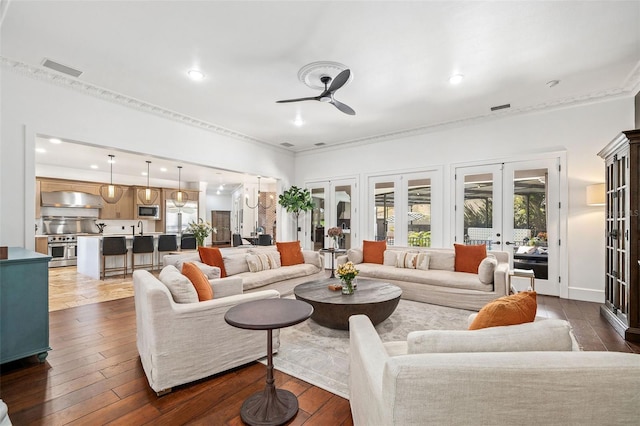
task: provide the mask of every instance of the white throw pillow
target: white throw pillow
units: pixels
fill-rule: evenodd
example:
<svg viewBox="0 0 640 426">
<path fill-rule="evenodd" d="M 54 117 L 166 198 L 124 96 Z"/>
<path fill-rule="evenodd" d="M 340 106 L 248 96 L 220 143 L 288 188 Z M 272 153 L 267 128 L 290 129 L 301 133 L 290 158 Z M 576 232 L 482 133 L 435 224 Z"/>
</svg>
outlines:
<svg viewBox="0 0 640 426">
<path fill-rule="evenodd" d="M 408 354 L 431 353 L 497 352 L 540 351 L 570 351 L 574 348 L 571 327 L 566 320 L 549 319 L 547 320 L 507 326 L 493 327 L 477 330 L 429 330 L 412 332 L 407 335 Z"/>
<path fill-rule="evenodd" d="M 430 255 L 427 253 L 419 253 L 416 262 L 416 269 L 423 270 L 429 270 L 430 268 Z"/>
<path fill-rule="evenodd" d="M 429 268 L 435 270 L 440 270 L 455 271 L 455 251 L 446 252 L 442 252 L 434 250 L 429 252 L 430 258 L 429 264 Z"/>
<path fill-rule="evenodd" d="M 389 250 L 385 250 L 383 254 L 383 265 L 388 266 L 396 266 L 397 262 L 398 255 L 399 251 Z"/>
<path fill-rule="evenodd" d="M 196 303 L 199 301 L 197 293 L 192 283 L 186 276 L 182 275 L 178 269 L 174 265 L 170 265 L 163 268 L 159 275 L 159 280 L 167 287 L 171 294 L 175 303 Z"/>
<path fill-rule="evenodd" d="M 250 272 L 258 272 L 271 269 L 275 269 L 279 267 L 275 260 L 274 261 L 275 256 L 270 253 L 263 253 L 259 254 L 249 254 L 246 258 Z"/>
<path fill-rule="evenodd" d="M 220 268 L 208 265 L 198 261 L 189 260 L 185 259 L 181 259 L 175 264 L 177 271 L 182 271 L 183 264 L 186 262 L 195 264 L 200 270 L 204 273 L 208 280 L 220 278 L 221 274 Z"/>
<path fill-rule="evenodd" d="M 354 264 L 358 264 L 363 262 L 363 253 L 362 249 L 358 248 L 348 249 L 347 254 L 348 260 L 354 263 Z"/>
<path fill-rule="evenodd" d="M 401 251 L 397 253 L 395 266 L 398 268 L 416 269 L 416 263 L 418 255 L 417 253 L 405 251 Z"/>
<path fill-rule="evenodd" d="M 496 268 L 498 264 L 496 257 L 492 254 L 487 254 L 486 258 L 482 260 L 478 268 L 478 277 L 480 281 L 484 284 L 492 284 L 494 281 L 494 273 Z"/>
<path fill-rule="evenodd" d="M 242 253 L 240 254 L 234 254 L 223 256 L 223 260 L 227 276 L 235 275 L 241 273 L 245 272 L 249 272 L 249 267 L 246 259 L 248 255 L 247 253 Z"/>
</svg>

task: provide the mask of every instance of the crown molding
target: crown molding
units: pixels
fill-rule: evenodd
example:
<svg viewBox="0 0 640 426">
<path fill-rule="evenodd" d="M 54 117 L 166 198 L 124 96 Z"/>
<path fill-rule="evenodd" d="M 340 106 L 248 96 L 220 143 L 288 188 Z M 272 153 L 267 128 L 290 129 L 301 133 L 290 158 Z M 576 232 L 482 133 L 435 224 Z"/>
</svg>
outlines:
<svg viewBox="0 0 640 426">
<path fill-rule="evenodd" d="M 55 72 L 43 68 L 30 65 L 20 61 L 0 56 L 1 65 L 22 75 L 74 90 L 107 101 L 149 113 L 184 124 L 200 128 L 220 135 L 274 149 L 284 152 L 292 152 L 286 149 L 262 140 L 183 114 L 107 89 Z"/>
<path fill-rule="evenodd" d="M 420 135 L 506 117 L 511 116 L 594 103 L 625 96 L 634 96 L 640 89 L 640 60 L 624 81 L 621 87 L 612 89 L 589 93 L 584 95 L 560 99 L 535 105 L 507 109 L 474 116 L 376 135 L 334 143 L 326 142 L 327 146 L 290 150 L 266 141 L 253 137 L 198 119 L 107 89 L 94 85 L 85 82 L 2 56 L 0 56 L 0 64 L 20 74 L 81 92 L 95 97 L 196 127 L 224 136 L 284 152 L 298 154 L 319 151 L 329 151 L 348 146 L 356 146 L 374 142 L 379 142 Z"/>
</svg>

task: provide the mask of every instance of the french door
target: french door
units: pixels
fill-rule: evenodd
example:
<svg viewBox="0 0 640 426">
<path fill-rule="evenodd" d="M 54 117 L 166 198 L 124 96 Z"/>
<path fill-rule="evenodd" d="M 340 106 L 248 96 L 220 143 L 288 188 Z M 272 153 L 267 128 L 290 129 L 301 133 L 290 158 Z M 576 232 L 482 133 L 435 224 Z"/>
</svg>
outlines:
<svg viewBox="0 0 640 426">
<path fill-rule="evenodd" d="M 327 234 L 328 228 L 337 227 L 341 229 L 342 235 L 339 239 L 340 248 L 348 249 L 355 245 L 357 218 L 357 183 L 355 177 L 337 180 L 308 183 L 306 187 L 310 190 L 314 207 L 310 215 L 306 215 L 305 235 L 302 237 L 306 247 L 315 250 L 325 247 L 331 247 L 331 242 Z"/>
<path fill-rule="evenodd" d="M 541 159 L 535 160 L 507 162 L 455 168 L 455 243 L 486 244 L 488 249 L 506 251 L 510 253 L 512 268 L 534 270 L 536 291 L 543 294 L 559 295 L 560 270 L 559 266 L 560 252 L 560 176 L 558 159 Z M 514 286 L 518 287 L 518 283 L 514 279 Z"/>
</svg>

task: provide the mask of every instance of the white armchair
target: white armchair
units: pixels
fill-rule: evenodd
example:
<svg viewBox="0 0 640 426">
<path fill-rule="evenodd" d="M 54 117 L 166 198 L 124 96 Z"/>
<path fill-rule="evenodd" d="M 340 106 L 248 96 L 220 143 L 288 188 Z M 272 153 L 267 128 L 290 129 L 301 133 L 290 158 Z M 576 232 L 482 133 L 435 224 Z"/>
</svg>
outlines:
<svg viewBox="0 0 640 426">
<path fill-rule="evenodd" d="M 349 396 L 354 426 L 387 425 L 536 425 L 638 424 L 637 408 L 640 389 L 640 355 L 614 352 L 578 352 L 566 321 L 552 320 L 483 330 L 446 332 L 411 332 L 406 343 L 383 344 L 367 316 L 357 315 L 350 318 L 350 357 Z M 474 341 L 468 344 L 479 352 L 460 352 L 470 338 Z M 536 352 L 528 350 L 533 339 Z M 508 352 L 496 350 L 496 346 L 505 347 Z"/>
<path fill-rule="evenodd" d="M 239 366 L 266 356 L 266 332 L 247 330 L 232 327 L 225 322 L 224 316 L 228 309 L 238 304 L 254 300 L 281 297 L 277 291 L 271 290 L 242 294 L 242 279 L 209 280 L 214 292 L 214 300 L 182 304 L 175 303 L 169 289 L 152 274 L 144 270 L 137 270 L 133 275 L 137 330 L 137 345 L 143 367 L 151 387 L 159 396 L 170 391 L 172 387 L 191 382 Z M 273 330 L 273 348 L 275 353 L 279 346 L 279 330 Z"/>
</svg>

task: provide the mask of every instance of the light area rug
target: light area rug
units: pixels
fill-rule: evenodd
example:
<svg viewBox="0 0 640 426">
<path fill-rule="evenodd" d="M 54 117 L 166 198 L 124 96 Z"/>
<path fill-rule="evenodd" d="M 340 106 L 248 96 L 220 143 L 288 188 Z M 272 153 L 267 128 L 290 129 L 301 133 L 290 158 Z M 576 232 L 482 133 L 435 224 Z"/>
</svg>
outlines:
<svg viewBox="0 0 640 426">
<path fill-rule="evenodd" d="M 310 319 L 302 323 L 280 330 L 280 346 L 278 352 L 274 357 L 274 367 L 278 370 L 335 394 L 348 399 L 349 351 L 349 331 L 331 329 L 321 326 Z M 407 334 L 412 331 L 435 329 L 467 329 L 467 317 L 473 312 L 458 309 L 405 300 L 400 300 L 397 309 L 388 319 L 375 327 L 383 342 L 406 340 Z M 266 358 L 260 361 L 266 365 Z"/>
</svg>

